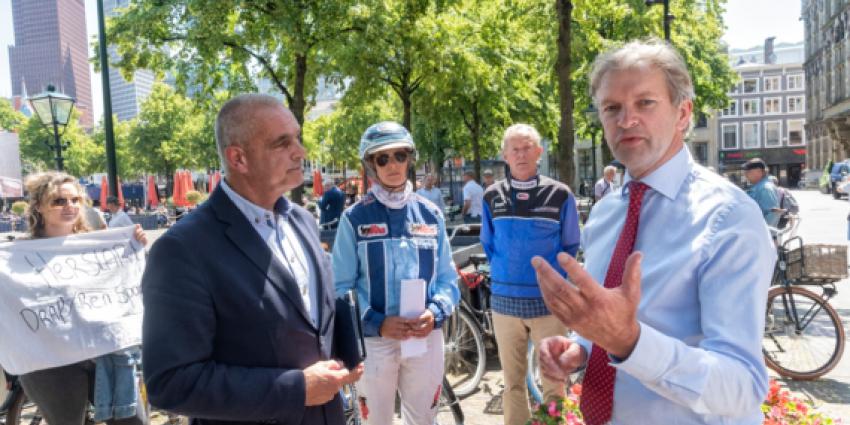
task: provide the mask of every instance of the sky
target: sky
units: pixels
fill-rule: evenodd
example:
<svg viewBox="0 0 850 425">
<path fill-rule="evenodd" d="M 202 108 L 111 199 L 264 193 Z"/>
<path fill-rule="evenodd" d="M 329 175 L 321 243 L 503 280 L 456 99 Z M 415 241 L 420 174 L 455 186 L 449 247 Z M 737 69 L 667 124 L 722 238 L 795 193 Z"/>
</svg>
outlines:
<svg viewBox="0 0 850 425">
<path fill-rule="evenodd" d="M 776 43 L 803 41 L 803 22 L 799 19 L 801 0 L 727 0 L 724 18 L 727 30 L 722 39 L 732 48 L 746 48 L 762 45 L 766 37 L 776 36 Z M 10 70 L 8 60 L 8 46 L 14 43 L 11 8 L 11 0 L 0 0 L 0 97 L 7 98 L 11 96 Z M 92 92 L 95 122 L 102 114 L 102 94 L 100 74 L 92 71 Z M 97 33 L 97 0 L 85 0 L 87 27 L 90 41 Z"/>
</svg>

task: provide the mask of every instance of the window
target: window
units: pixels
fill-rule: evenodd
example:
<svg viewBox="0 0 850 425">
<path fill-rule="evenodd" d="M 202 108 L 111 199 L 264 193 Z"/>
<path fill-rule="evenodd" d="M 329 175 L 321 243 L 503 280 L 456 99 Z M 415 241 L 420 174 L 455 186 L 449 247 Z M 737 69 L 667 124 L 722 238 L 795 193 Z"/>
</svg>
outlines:
<svg viewBox="0 0 850 425">
<path fill-rule="evenodd" d="M 804 100 L 803 96 L 789 96 L 787 99 L 787 112 L 792 113 L 800 113 L 804 112 Z"/>
<path fill-rule="evenodd" d="M 781 133 L 781 121 L 767 121 L 764 123 L 765 137 L 765 147 L 778 147 L 782 144 L 780 139 Z"/>
<path fill-rule="evenodd" d="M 737 107 L 738 101 L 736 100 L 731 100 L 729 106 L 725 109 L 722 111 L 722 115 L 725 116 L 737 116 Z"/>
<path fill-rule="evenodd" d="M 694 157 L 697 161 L 699 163 L 704 165 L 707 164 L 708 156 L 708 143 L 702 142 L 696 142 L 692 144 L 694 152 Z"/>
<path fill-rule="evenodd" d="M 786 143 L 790 146 L 797 146 L 804 145 L 805 143 L 803 124 L 805 122 L 802 120 L 787 120 L 788 143 Z"/>
<path fill-rule="evenodd" d="M 764 114 L 776 114 L 781 113 L 781 97 L 775 97 L 773 98 L 764 98 Z"/>
<path fill-rule="evenodd" d="M 697 114 L 696 112 L 695 128 L 706 128 L 707 126 L 707 116 L 706 114 L 702 112 L 698 112 Z"/>
<path fill-rule="evenodd" d="M 804 88 L 803 74 L 795 74 L 787 76 L 787 90 L 803 90 Z"/>
<path fill-rule="evenodd" d="M 746 122 L 742 124 L 742 144 L 744 149 L 758 148 L 760 146 L 759 135 L 759 122 Z"/>
<path fill-rule="evenodd" d="M 769 76 L 764 78 L 764 92 L 773 92 L 781 90 L 781 80 L 780 76 Z"/>
<path fill-rule="evenodd" d="M 722 124 L 722 141 L 723 149 L 738 149 L 738 128 L 737 124 Z"/>
<path fill-rule="evenodd" d="M 759 112 L 759 99 L 743 99 L 742 102 L 742 111 L 744 116 L 751 115 L 757 115 Z"/>
<path fill-rule="evenodd" d="M 758 91 L 758 79 L 756 78 L 749 78 L 743 80 L 743 93 L 754 93 Z"/>
</svg>

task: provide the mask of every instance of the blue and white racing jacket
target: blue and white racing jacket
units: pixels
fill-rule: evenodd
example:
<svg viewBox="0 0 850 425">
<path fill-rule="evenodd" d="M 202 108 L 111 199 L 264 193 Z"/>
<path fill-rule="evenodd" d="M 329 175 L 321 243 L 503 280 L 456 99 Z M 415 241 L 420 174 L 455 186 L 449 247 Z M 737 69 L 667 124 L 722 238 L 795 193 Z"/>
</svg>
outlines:
<svg viewBox="0 0 850 425">
<path fill-rule="evenodd" d="M 457 273 L 453 261 L 442 214 L 434 204 L 415 193 L 400 210 L 388 208 L 377 200 L 373 193 L 369 192 L 364 198 L 343 212 L 334 243 L 332 262 L 336 295 L 340 296 L 352 288 L 356 289 L 362 314 L 364 336 L 379 336 L 379 330 L 386 316 L 399 316 L 401 280 L 421 278 L 426 282 L 426 306 L 435 316 L 435 327 L 440 327 L 444 319 L 451 315 L 458 301 Z"/>
</svg>

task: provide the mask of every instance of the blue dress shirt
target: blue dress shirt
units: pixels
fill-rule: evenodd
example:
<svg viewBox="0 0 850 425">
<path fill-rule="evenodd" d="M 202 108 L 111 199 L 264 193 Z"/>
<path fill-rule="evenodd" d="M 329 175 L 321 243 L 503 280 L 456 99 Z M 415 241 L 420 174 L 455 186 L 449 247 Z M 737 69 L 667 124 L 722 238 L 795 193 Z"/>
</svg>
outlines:
<svg viewBox="0 0 850 425">
<path fill-rule="evenodd" d="M 643 253 L 640 303 L 638 313 L 641 331 L 637 344 L 629 357 L 621 361 L 612 358 L 611 365 L 617 369 L 612 422 L 617 424 L 762 424 L 760 406 L 768 391 L 768 377 L 761 351 L 767 293 L 776 257 L 768 231 L 757 206 L 744 192 L 721 177 L 694 163 L 686 147 L 676 155 L 641 181 L 650 186 L 644 197 L 635 249 Z M 603 199 L 594 207 L 582 234 L 587 270 L 601 285 L 626 217 L 630 177 L 627 173 L 624 186 Z M 580 337 L 578 341 L 590 353 L 590 342 Z"/>
</svg>

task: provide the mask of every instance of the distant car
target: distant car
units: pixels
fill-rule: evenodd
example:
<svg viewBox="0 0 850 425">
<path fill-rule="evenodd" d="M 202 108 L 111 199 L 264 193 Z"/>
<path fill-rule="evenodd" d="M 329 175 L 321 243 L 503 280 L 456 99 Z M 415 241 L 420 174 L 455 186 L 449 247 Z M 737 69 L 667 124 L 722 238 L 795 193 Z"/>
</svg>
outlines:
<svg viewBox="0 0 850 425">
<path fill-rule="evenodd" d="M 850 160 L 843 160 L 845 161 L 838 162 L 833 165 L 829 175 L 830 183 L 830 189 L 835 199 L 839 199 L 844 194 L 836 189 L 838 185 L 850 174 Z"/>
</svg>

